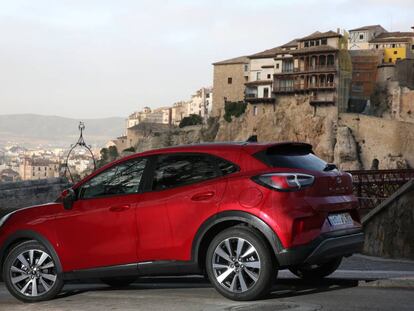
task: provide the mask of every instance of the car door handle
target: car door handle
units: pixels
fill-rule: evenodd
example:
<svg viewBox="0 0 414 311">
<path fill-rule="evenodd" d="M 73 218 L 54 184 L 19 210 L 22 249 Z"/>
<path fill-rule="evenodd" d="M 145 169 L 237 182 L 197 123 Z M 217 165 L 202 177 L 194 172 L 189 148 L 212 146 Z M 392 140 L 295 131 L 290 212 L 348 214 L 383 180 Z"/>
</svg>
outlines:
<svg viewBox="0 0 414 311">
<path fill-rule="evenodd" d="M 204 201 L 209 199 L 213 197 L 214 197 L 215 193 L 212 191 L 208 191 L 210 192 L 205 192 L 196 194 L 191 197 L 191 200 L 196 201 Z"/>
<path fill-rule="evenodd" d="M 130 207 L 130 205 L 126 204 L 124 205 L 118 205 L 112 206 L 108 209 L 112 212 L 120 212 L 128 210 Z"/>
</svg>

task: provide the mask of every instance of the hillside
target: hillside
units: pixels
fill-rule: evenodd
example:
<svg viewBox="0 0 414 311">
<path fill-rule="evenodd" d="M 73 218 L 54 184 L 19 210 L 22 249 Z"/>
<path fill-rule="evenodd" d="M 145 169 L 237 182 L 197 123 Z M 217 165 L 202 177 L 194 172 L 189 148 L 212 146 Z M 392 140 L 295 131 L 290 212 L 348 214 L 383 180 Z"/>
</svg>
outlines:
<svg viewBox="0 0 414 311">
<path fill-rule="evenodd" d="M 84 134 L 86 143 L 101 146 L 111 139 L 121 135 L 124 129 L 125 122 L 123 118 L 119 117 L 96 119 L 74 119 L 55 116 L 46 116 L 31 114 L 16 114 L 14 115 L 0 115 L 0 145 L 11 141 L 20 143 L 26 146 L 35 146 L 41 144 L 45 144 L 55 146 L 67 146 L 76 142 L 79 135 L 78 125 L 80 120 L 84 122 L 86 127 Z"/>
</svg>

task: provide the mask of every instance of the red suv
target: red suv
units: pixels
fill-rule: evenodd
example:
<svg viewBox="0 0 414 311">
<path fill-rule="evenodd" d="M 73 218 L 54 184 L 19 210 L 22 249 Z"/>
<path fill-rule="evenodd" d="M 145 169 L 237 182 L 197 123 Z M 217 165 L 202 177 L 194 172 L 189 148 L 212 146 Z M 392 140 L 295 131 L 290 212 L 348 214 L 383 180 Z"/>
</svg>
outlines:
<svg viewBox="0 0 414 311">
<path fill-rule="evenodd" d="M 287 268 L 301 278 L 321 278 L 333 273 L 343 258 L 361 250 L 364 239 L 352 189 L 351 175 L 337 170 L 334 164 L 328 164 L 313 154 L 311 145 L 300 143 L 261 144 L 253 143 L 216 143 L 175 147 L 135 154 L 105 166 L 64 192 L 55 203 L 9 211 L 0 220 L 0 262 L 3 280 L 11 294 L 22 301 L 29 302 L 51 299 L 58 294 L 66 280 L 99 278 L 111 286 L 126 286 L 140 276 L 206 274 L 216 289 L 224 296 L 236 300 L 251 300 L 261 298 L 269 292 L 278 270 Z"/>
</svg>

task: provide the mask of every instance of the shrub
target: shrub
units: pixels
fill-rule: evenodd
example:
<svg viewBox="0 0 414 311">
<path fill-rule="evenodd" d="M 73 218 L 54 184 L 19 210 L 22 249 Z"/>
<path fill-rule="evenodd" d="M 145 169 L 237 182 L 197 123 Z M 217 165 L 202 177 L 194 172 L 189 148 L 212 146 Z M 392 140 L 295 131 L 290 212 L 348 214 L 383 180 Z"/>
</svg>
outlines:
<svg viewBox="0 0 414 311">
<path fill-rule="evenodd" d="M 227 122 L 231 122 L 231 117 L 233 116 L 238 117 L 242 115 L 245 111 L 248 103 L 241 101 L 238 102 L 226 102 L 225 105 L 225 111 L 224 118 Z"/>
<path fill-rule="evenodd" d="M 182 128 L 186 126 L 188 126 L 202 124 L 202 117 L 196 114 L 191 114 L 187 117 L 184 117 L 181 121 L 179 125 L 180 128 Z"/>
</svg>

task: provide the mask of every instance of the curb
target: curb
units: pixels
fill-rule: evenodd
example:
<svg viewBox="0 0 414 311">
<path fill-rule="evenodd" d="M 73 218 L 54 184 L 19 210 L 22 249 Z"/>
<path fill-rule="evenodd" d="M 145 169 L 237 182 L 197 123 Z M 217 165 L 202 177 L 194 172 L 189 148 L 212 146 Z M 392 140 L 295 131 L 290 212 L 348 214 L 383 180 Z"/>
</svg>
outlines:
<svg viewBox="0 0 414 311">
<path fill-rule="evenodd" d="M 358 283 L 358 287 L 366 287 L 387 288 L 408 288 L 413 289 L 414 287 L 414 277 L 405 277 L 403 278 L 396 278 L 384 279 L 372 281 L 359 281 Z"/>
</svg>

